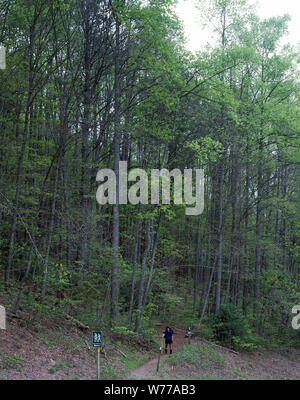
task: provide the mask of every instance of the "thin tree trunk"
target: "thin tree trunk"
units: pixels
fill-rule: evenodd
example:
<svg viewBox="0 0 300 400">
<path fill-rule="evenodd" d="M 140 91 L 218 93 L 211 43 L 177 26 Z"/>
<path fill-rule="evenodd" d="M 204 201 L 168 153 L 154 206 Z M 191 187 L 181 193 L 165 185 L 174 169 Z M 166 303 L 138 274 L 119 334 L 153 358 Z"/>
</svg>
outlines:
<svg viewBox="0 0 300 400">
<path fill-rule="evenodd" d="M 140 332 L 142 316 L 143 301 L 144 291 L 144 285 L 146 268 L 147 258 L 149 252 L 150 246 L 150 220 L 148 220 L 147 223 L 146 232 L 145 249 L 143 255 L 142 263 L 141 268 L 141 274 L 139 286 L 138 300 L 137 309 L 137 314 L 136 321 L 135 330 L 138 334 Z"/>
<path fill-rule="evenodd" d="M 53 234 L 54 221 L 56 206 L 57 192 L 58 182 L 59 172 L 60 160 L 58 160 L 58 161 L 55 174 L 55 179 L 54 186 L 52 203 L 49 230 L 48 241 L 47 243 L 45 259 L 43 267 L 43 276 L 41 294 L 41 303 L 43 303 L 45 299 L 47 283 L 48 267 L 49 261 L 49 257 L 52 240 Z"/>
<path fill-rule="evenodd" d="M 120 96 L 121 96 L 120 81 L 120 24 L 119 19 L 116 15 L 116 38 L 114 59 L 115 67 L 114 94 L 114 170 L 116 177 L 116 201 L 113 207 L 113 236 L 112 240 L 113 256 L 113 264 L 111 278 L 111 325 L 114 326 L 117 320 L 118 312 L 118 279 L 119 257 L 119 172 L 120 150 L 120 119 L 121 109 Z"/>
<path fill-rule="evenodd" d="M 154 263 L 157 249 L 159 237 L 159 235 L 162 219 L 162 214 L 160 214 L 159 217 L 158 225 L 157 230 L 155 235 L 153 247 L 151 260 L 149 273 L 145 291 L 145 293 L 143 301 L 143 306 L 147 305 L 146 304 L 147 298 L 149 294 L 151 284 L 152 280 L 153 273 L 154 267 Z"/>
<path fill-rule="evenodd" d="M 30 249 L 29 260 L 28 258 L 27 267 L 25 273 L 20 283 L 19 292 L 16 299 L 14 304 L 12 308 L 12 313 L 15 314 L 16 314 L 20 307 L 22 297 L 23 293 L 24 286 L 29 274 L 32 262 L 33 248 L 33 244 Z"/>
<path fill-rule="evenodd" d="M 218 256 L 216 256 L 215 259 L 213 267 L 211 270 L 206 293 L 200 317 L 198 325 L 198 329 L 199 329 L 203 321 L 207 305 L 210 292 L 211 289 L 213 276 L 215 271 L 215 267 L 217 260 Z"/>
<path fill-rule="evenodd" d="M 193 305 L 193 311 L 195 314 L 197 303 L 198 292 L 199 282 L 199 248 L 200 236 L 201 218 L 199 218 L 198 221 L 198 225 L 196 235 L 196 241 L 195 260 L 194 280 L 194 286 Z"/>
<path fill-rule="evenodd" d="M 254 305 L 254 316 L 256 323 L 256 327 L 258 331 L 259 313 L 260 290 L 261 270 L 261 229 L 262 207 L 261 203 L 262 189 L 262 160 L 261 162 L 263 144 L 261 139 L 260 141 L 259 147 L 260 153 L 258 167 L 258 178 L 257 201 L 257 207 L 256 230 L 256 246 L 255 269 L 255 282 Z"/>
<path fill-rule="evenodd" d="M 138 249 L 140 237 L 141 225 L 141 220 L 139 217 L 138 219 L 135 244 L 134 248 L 133 265 L 131 283 L 130 297 L 129 310 L 127 322 L 128 325 L 130 325 L 132 320 L 132 316 L 134 301 L 135 283 L 136 267 L 138 255 Z"/>
<path fill-rule="evenodd" d="M 249 211 L 249 191 L 250 187 L 249 164 L 249 159 L 248 146 L 247 144 L 246 153 L 247 160 L 246 163 L 246 185 L 245 190 L 246 194 L 245 207 L 245 237 L 244 252 L 245 250 L 244 263 L 245 267 L 243 289 L 243 313 L 246 317 L 247 313 L 248 302 L 249 286 L 249 266 L 248 243 L 248 233 Z"/>
<path fill-rule="evenodd" d="M 222 268 L 222 248 L 223 242 L 222 244 L 223 236 L 223 177 L 224 175 L 223 170 L 223 166 L 224 156 L 223 156 L 219 165 L 218 178 L 219 176 L 219 189 L 218 220 L 218 255 L 217 278 L 216 299 L 215 310 L 215 314 L 218 315 L 220 307 L 221 295 Z"/>
</svg>

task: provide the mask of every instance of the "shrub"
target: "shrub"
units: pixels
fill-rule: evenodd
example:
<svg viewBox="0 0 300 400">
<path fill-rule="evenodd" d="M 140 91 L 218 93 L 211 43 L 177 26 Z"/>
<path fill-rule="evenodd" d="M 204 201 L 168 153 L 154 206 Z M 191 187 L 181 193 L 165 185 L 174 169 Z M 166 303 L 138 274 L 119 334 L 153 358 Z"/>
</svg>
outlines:
<svg viewBox="0 0 300 400">
<path fill-rule="evenodd" d="M 236 336 L 233 336 L 232 339 L 233 343 L 233 347 L 237 350 L 254 351 L 258 349 L 258 347 L 255 343 L 247 341 L 248 340 L 243 341 L 240 337 Z"/>
<path fill-rule="evenodd" d="M 233 342 L 233 337 L 243 339 L 249 332 L 249 327 L 247 321 L 239 308 L 232 304 L 224 304 L 220 306 L 219 314 L 211 318 L 211 325 L 215 334 L 216 339 L 220 341 L 232 344 Z"/>
<path fill-rule="evenodd" d="M 214 340 L 215 338 L 214 330 L 213 329 L 210 325 L 206 324 L 202 324 L 200 328 L 197 332 L 197 336 L 201 338 L 204 338 L 208 340 Z"/>
<path fill-rule="evenodd" d="M 115 341 L 119 341 L 124 344 L 134 344 L 136 343 L 138 338 L 136 333 L 128 329 L 127 327 L 123 326 L 117 326 L 111 329 L 111 336 L 114 340 Z"/>
</svg>

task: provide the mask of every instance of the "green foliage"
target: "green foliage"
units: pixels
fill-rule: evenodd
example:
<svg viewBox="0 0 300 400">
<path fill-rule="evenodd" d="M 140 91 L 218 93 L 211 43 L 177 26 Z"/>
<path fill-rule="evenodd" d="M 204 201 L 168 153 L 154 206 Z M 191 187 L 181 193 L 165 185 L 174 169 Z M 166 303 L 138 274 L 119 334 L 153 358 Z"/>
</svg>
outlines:
<svg viewBox="0 0 300 400">
<path fill-rule="evenodd" d="M 226 363 L 225 359 L 210 345 L 195 345 L 185 344 L 182 348 L 171 356 L 164 360 L 163 364 L 178 366 L 192 366 L 201 369 L 216 368 L 225 367 Z"/>
<path fill-rule="evenodd" d="M 215 333 L 213 327 L 207 323 L 203 323 L 202 325 L 201 323 L 200 330 L 196 329 L 197 333 L 197 335 L 199 338 L 203 338 L 202 337 L 208 340 L 212 340 L 212 342 L 215 338 Z"/>
<path fill-rule="evenodd" d="M 3 369 L 7 370 L 14 369 L 18 371 L 19 372 L 21 372 L 22 367 L 22 363 L 23 359 L 22 358 L 19 354 L 15 353 L 11 356 L 7 355 L 3 353 L 0 353 L 0 370 Z"/>
<path fill-rule="evenodd" d="M 49 372 L 49 373 L 53 374 L 58 371 L 61 370 L 65 370 L 65 372 L 68 372 L 68 369 L 73 368 L 78 366 L 75 363 L 68 360 L 64 358 L 62 358 L 58 361 L 57 361 L 53 367 L 50 367 Z"/>
<path fill-rule="evenodd" d="M 244 341 L 238 336 L 233 336 L 232 339 L 233 347 L 237 350 L 254 351 L 258 349 L 258 347 L 255 343 L 251 342 Z"/>
<path fill-rule="evenodd" d="M 113 328 L 112 328 L 110 333 L 112 338 L 116 341 L 126 345 L 136 345 L 138 341 L 138 335 L 134 332 L 124 326 L 117 326 Z"/>
<path fill-rule="evenodd" d="M 220 307 L 219 314 L 212 317 L 210 323 L 214 331 L 215 336 L 218 340 L 222 342 L 233 343 L 233 337 L 241 339 L 245 337 L 249 332 L 249 327 L 247 321 L 243 315 L 239 307 L 237 307 L 232 304 L 222 304 Z"/>
</svg>

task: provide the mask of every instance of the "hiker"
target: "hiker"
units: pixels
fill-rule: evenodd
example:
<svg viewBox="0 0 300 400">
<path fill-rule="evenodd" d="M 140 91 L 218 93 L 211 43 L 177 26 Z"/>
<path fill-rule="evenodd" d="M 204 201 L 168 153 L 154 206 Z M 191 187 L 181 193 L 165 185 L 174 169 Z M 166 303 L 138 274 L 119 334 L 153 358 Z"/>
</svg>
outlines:
<svg viewBox="0 0 300 400">
<path fill-rule="evenodd" d="M 167 349 L 169 344 L 170 350 L 170 354 L 172 354 L 172 350 L 173 336 L 173 331 L 168 325 L 163 333 L 163 337 L 165 338 L 165 354 L 167 354 Z"/>
<path fill-rule="evenodd" d="M 185 338 L 188 338 L 188 343 L 190 344 L 191 337 L 192 335 L 191 329 L 192 328 L 188 327 L 185 334 Z"/>
</svg>

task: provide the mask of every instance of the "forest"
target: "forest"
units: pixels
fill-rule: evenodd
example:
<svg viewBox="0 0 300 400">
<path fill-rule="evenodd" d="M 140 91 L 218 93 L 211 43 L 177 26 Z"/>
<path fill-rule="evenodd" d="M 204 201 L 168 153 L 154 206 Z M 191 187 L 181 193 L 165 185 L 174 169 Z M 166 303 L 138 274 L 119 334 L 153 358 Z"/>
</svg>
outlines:
<svg viewBox="0 0 300 400">
<path fill-rule="evenodd" d="M 6 48 L 6 68 L 0 70 L 0 297 L 12 316 L 25 309 L 45 313 L 64 313 L 90 328 L 149 338 L 155 321 L 190 326 L 201 335 L 214 338 L 237 349 L 254 348 L 258 345 L 299 345 L 299 331 L 292 329 L 293 307 L 300 304 L 300 228 L 299 208 L 300 114 L 299 49 L 280 43 L 288 31 L 289 15 L 261 20 L 247 0 L 199 0 L 198 5 L 215 31 L 217 41 L 194 53 L 186 49 L 183 26 L 174 10 L 175 0 L 0 0 L 0 44 Z M 128 171 L 141 167 L 149 176 L 152 169 L 180 170 L 191 169 L 194 173 L 191 191 L 196 189 L 195 170 L 204 170 L 204 209 L 200 215 L 186 215 L 186 204 L 175 204 L 173 180 L 170 204 L 122 204 L 117 195 L 115 204 L 101 204 L 95 199 L 99 183 L 96 178 L 99 170 L 110 169 L 115 172 L 118 186 L 120 161 L 127 162 Z"/>
</svg>

